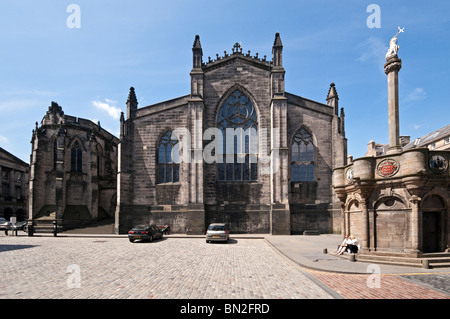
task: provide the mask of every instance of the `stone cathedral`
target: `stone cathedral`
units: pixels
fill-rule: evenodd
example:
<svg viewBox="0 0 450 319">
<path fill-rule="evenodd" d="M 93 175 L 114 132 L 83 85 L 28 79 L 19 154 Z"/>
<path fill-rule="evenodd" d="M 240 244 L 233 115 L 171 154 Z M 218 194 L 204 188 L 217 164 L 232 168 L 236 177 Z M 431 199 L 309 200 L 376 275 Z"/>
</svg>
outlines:
<svg viewBox="0 0 450 319">
<path fill-rule="evenodd" d="M 131 88 L 128 96 L 126 114 L 121 115 L 117 165 L 117 204 L 115 212 L 115 232 L 123 233 L 138 223 L 170 224 L 173 233 L 202 234 L 210 222 L 225 222 L 232 233 L 300 234 L 309 230 L 325 233 L 340 232 L 341 219 L 339 202 L 331 189 L 333 168 L 347 165 L 347 148 L 343 109 L 339 109 L 337 91 L 332 82 L 323 104 L 285 91 L 285 70 L 283 66 L 283 44 L 277 32 L 272 49 L 272 60 L 245 52 L 237 42 L 229 53 L 204 61 L 200 37 L 195 37 L 192 52 L 191 89 L 186 95 L 152 105 L 139 107 L 135 89 Z"/>
</svg>

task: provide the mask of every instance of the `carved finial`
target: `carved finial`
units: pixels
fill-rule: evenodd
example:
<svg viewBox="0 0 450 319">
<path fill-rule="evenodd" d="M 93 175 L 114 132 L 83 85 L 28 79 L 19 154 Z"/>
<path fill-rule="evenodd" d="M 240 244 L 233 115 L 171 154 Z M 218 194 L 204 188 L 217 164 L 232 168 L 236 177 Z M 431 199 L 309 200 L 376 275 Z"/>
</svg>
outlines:
<svg viewBox="0 0 450 319">
<path fill-rule="evenodd" d="M 196 35 L 195 38 L 193 46 L 193 49 L 201 49 L 201 46 L 200 39 L 199 35 Z"/>
<path fill-rule="evenodd" d="M 130 87 L 129 95 L 127 101 L 128 102 L 133 102 L 137 104 L 138 103 L 137 100 L 135 93 L 135 91 L 134 87 Z"/>
<path fill-rule="evenodd" d="M 233 46 L 232 52 L 234 53 L 232 54 L 237 53 L 242 53 L 242 48 L 240 44 L 241 43 L 236 42 Z"/>
<path fill-rule="evenodd" d="M 338 100 L 338 95 L 335 87 L 335 83 L 331 83 L 330 86 L 327 97 L 327 100 L 334 98 L 337 98 Z"/>
<path fill-rule="evenodd" d="M 196 35 L 195 38 L 192 50 L 193 52 L 193 68 L 195 69 L 199 69 L 202 67 L 203 63 L 202 59 L 203 53 L 200 41 L 200 39 L 199 35 Z"/>
<path fill-rule="evenodd" d="M 339 113 L 339 109 L 338 104 L 339 98 L 335 87 L 335 83 L 331 83 L 330 86 L 327 96 L 326 100 L 328 105 L 335 108 L 334 109 L 335 115 L 338 115 Z"/>
<path fill-rule="evenodd" d="M 273 66 L 276 68 L 282 68 L 283 63 L 282 62 L 282 51 L 283 47 L 279 33 L 276 33 L 274 43 L 272 50 L 273 58 Z"/>
<path fill-rule="evenodd" d="M 52 101 L 51 104 L 50 108 L 49 106 L 49 111 L 54 114 L 64 115 L 64 112 L 62 111 L 62 107 L 57 104 L 59 103 Z"/>
<path fill-rule="evenodd" d="M 282 46 L 281 38 L 279 33 L 276 33 L 275 37 L 274 44 L 273 46 L 275 47 L 279 46 Z"/>
</svg>

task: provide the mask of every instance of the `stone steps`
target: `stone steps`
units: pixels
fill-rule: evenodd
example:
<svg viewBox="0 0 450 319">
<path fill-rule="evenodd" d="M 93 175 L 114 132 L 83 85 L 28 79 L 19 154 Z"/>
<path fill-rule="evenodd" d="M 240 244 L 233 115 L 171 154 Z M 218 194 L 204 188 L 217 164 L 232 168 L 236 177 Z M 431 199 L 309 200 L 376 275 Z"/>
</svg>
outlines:
<svg viewBox="0 0 450 319">
<path fill-rule="evenodd" d="M 110 218 L 99 221 L 91 223 L 91 224 L 80 227 L 65 230 L 64 233 L 71 234 L 114 234 L 114 219 Z"/>
<path fill-rule="evenodd" d="M 450 253 L 438 253 L 434 254 L 425 254 L 421 257 L 415 257 L 395 256 L 391 254 L 381 255 L 383 254 L 360 254 L 356 255 L 356 260 L 360 262 L 372 263 L 377 263 L 393 265 L 413 267 L 422 268 L 435 268 L 450 267 Z"/>
</svg>

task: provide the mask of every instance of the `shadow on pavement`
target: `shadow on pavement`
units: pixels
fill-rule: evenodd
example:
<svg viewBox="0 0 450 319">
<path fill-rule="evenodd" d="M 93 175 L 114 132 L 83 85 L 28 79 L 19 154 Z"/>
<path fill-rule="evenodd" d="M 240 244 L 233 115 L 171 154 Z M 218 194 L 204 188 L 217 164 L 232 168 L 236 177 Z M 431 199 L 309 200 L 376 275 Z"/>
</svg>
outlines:
<svg viewBox="0 0 450 319">
<path fill-rule="evenodd" d="M 24 249 L 36 247 L 40 246 L 38 245 L 15 245 L 5 244 L 1 244 L 0 247 L 0 252 L 16 250 Z"/>
</svg>

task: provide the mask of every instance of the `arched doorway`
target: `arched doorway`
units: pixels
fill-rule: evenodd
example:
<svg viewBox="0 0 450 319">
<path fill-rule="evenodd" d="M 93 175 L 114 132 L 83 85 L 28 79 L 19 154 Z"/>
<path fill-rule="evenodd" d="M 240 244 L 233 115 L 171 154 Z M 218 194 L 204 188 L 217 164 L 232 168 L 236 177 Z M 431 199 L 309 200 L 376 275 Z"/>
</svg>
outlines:
<svg viewBox="0 0 450 319">
<path fill-rule="evenodd" d="M 16 212 L 17 221 L 24 221 L 26 218 L 25 211 L 22 209 L 18 209 Z"/>
<path fill-rule="evenodd" d="M 444 237 L 444 218 L 446 210 L 444 201 L 439 196 L 435 195 L 431 195 L 426 198 L 423 202 L 422 207 L 422 251 L 425 253 L 438 252 L 444 249 L 443 241 Z"/>
<path fill-rule="evenodd" d="M 8 208 L 5 208 L 4 213 L 4 218 L 8 220 L 10 220 L 11 217 L 13 217 L 13 211 L 10 207 L 6 207 Z"/>
</svg>

